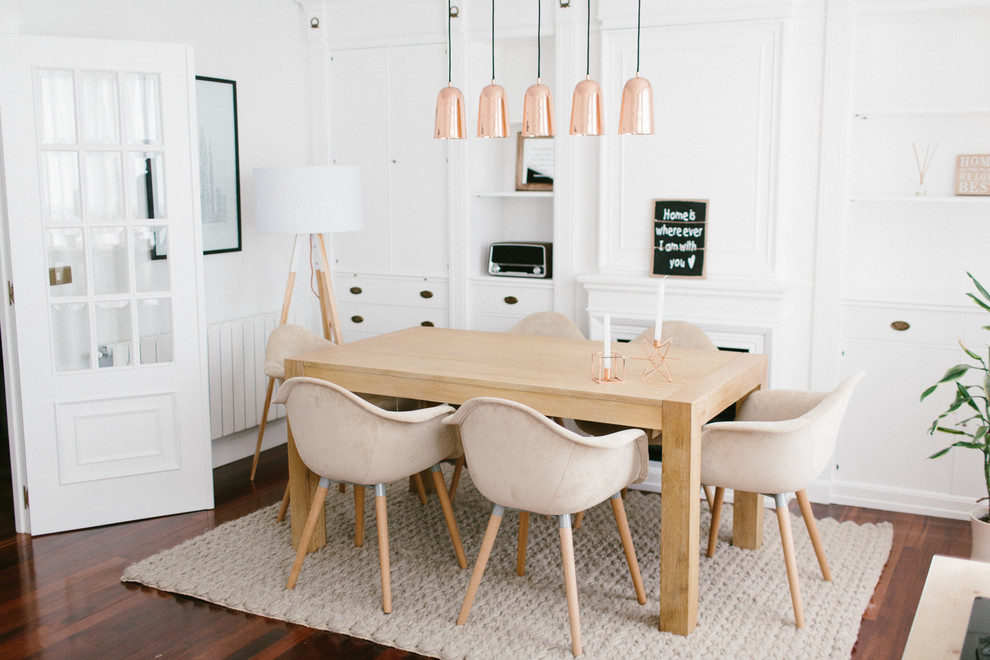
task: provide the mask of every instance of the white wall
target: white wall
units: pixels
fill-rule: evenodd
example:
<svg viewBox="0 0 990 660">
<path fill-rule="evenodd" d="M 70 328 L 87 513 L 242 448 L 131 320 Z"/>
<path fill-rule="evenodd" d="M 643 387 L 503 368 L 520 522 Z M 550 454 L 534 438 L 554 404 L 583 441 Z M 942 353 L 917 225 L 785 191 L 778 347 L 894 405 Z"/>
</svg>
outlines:
<svg viewBox="0 0 990 660">
<path fill-rule="evenodd" d="M 312 91 L 308 42 L 309 18 L 294 0 L 65 0 L 0 0 L 0 28 L 23 34 L 184 43 L 194 46 L 196 74 L 237 81 L 242 251 L 204 256 L 206 321 L 212 323 L 279 310 L 284 291 L 292 244 L 290 236 L 262 235 L 255 233 L 252 198 L 252 171 L 255 167 L 312 164 L 317 156 L 311 126 Z M 300 274 L 292 304 L 298 320 L 311 319 L 313 327 L 318 329 L 318 315 L 313 295 L 308 294 L 309 278 Z"/>
</svg>

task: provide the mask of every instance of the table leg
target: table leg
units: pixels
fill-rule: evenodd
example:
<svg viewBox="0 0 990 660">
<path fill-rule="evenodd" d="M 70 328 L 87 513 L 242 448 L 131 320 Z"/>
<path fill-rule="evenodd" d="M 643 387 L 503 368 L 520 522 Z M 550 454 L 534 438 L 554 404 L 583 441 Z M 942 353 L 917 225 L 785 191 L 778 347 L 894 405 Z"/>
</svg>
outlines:
<svg viewBox="0 0 990 660">
<path fill-rule="evenodd" d="M 319 484 L 319 476 L 309 470 L 298 454 L 290 427 L 287 423 L 287 438 L 290 505 L 290 519 L 292 534 L 292 547 L 298 549 L 305 523 L 314 497 Z M 319 516 L 308 549 L 310 553 L 326 544 L 326 524 L 324 516 Z M 300 375 L 294 362 L 286 360 L 286 379 Z"/>
<path fill-rule="evenodd" d="M 691 403 L 663 401 L 663 445 L 660 543 L 661 553 L 660 614 L 659 629 L 681 635 L 689 635 L 697 625 L 699 577 L 700 491 L 700 447 L 701 425 L 694 417 Z"/>
<path fill-rule="evenodd" d="M 762 546 L 764 517 L 763 495 L 754 493 L 739 491 L 733 491 L 733 546 L 750 549 L 757 549 Z"/>
<path fill-rule="evenodd" d="M 762 546 L 764 518 L 763 495 L 754 493 L 739 491 L 733 491 L 733 546 L 749 549 L 757 549 Z M 767 386 L 765 374 L 757 389 L 762 389 Z M 736 405 L 738 411 L 741 400 Z"/>
</svg>

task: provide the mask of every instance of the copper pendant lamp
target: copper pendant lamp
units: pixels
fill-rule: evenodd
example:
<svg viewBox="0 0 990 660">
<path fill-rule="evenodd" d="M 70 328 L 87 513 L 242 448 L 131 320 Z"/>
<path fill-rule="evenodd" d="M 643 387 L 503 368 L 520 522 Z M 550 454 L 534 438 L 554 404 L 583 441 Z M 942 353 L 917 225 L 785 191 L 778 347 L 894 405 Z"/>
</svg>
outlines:
<svg viewBox="0 0 990 660">
<path fill-rule="evenodd" d="M 590 20 L 591 0 L 588 0 L 586 67 L 586 78 L 578 83 L 573 94 L 570 125 L 570 135 L 601 135 L 602 129 L 602 95 L 600 85 L 590 78 Z"/>
<path fill-rule="evenodd" d="M 508 136 L 508 126 L 505 93 L 504 89 L 495 83 L 495 38 L 494 34 L 495 14 L 495 0 L 492 0 L 492 83 L 483 89 L 480 96 L 477 133 L 477 137 L 494 137 L 503 138 Z"/>
<path fill-rule="evenodd" d="M 448 0 L 448 83 L 446 87 L 442 88 L 437 97 L 436 116 L 434 138 L 441 139 L 465 139 L 465 108 L 463 96 L 460 90 L 452 85 L 451 66 L 452 59 L 451 46 L 451 23 L 452 13 L 450 0 Z"/>
<path fill-rule="evenodd" d="M 536 0 L 538 11 L 537 49 L 537 82 L 529 87 L 526 92 L 524 98 L 523 120 L 521 134 L 526 137 L 554 137 L 553 107 L 551 95 L 549 88 L 541 83 L 540 71 L 541 61 L 540 33 L 541 23 L 540 0 Z"/>
<path fill-rule="evenodd" d="M 640 44 L 641 22 L 641 0 L 638 3 L 637 26 L 637 55 L 636 76 L 627 81 L 623 90 L 620 112 L 619 133 L 624 134 L 646 135 L 654 133 L 654 116 L 652 87 L 647 79 L 640 77 Z"/>
</svg>

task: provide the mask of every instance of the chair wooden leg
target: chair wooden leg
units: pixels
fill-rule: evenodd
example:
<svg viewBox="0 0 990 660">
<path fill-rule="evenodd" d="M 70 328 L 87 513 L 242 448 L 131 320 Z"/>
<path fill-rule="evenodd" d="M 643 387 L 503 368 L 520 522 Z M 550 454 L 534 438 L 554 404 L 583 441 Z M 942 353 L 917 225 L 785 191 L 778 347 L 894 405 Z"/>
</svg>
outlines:
<svg viewBox="0 0 990 660">
<path fill-rule="evenodd" d="M 706 499 L 709 506 L 710 512 L 714 507 L 714 497 L 712 487 L 708 485 L 703 485 L 702 488 Z"/>
<path fill-rule="evenodd" d="M 275 379 L 270 377 L 268 379 L 267 391 L 260 423 L 256 446 L 250 474 L 250 481 L 254 480 L 259 460 L 261 447 L 272 397 Z"/>
<path fill-rule="evenodd" d="M 572 533 L 568 513 L 560 516 L 559 526 L 565 586 L 572 644 L 572 653 L 575 657 L 582 654 L 582 648 L 580 632 L 580 622 Z"/>
<path fill-rule="evenodd" d="M 525 575 L 525 571 L 528 540 L 528 533 L 530 518 L 530 513 L 526 511 L 519 511 L 519 531 L 517 555 L 517 564 L 516 571 L 517 575 L 521 576 Z"/>
<path fill-rule="evenodd" d="M 376 516 L 380 562 L 383 608 L 383 612 L 387 614 L 392 612 L 392 604 L 390 580 L 389 546 L 388 535 L 387 512 L 385 490 L 384 484 L 376 484 L 375 489 L 375 498 Z"/>
<path fill-rule="evenodd" d="M 279 511 L 277 517 L 277 522 L 282 522 L 286 515 L 290 502 L 290 489 L 288 483 L 284 492 Z"/>
<path fill-rule="evenodd" d="M 364 538 L 364 517 L 365 487 L 358 485 L 354 485 L 355 519 L 355 547 L 362 547 Z"/>
<path fill-rule="evenodd" d="M 622 497 L 617 493 L 610 500 L 632 580 L 638 603 L 646 604 L 645 590 L 633 544 Z"/>
<path fill-rule="evenodd" d="M 573 528 L 575 530 L 580 529 L 583 522 L 584 512 L 585 511 L 581 511 L 576 513 L 574 517 Z"/>
<path fill-rule="evenodd" d="M 462 606 L 456 621 L 457 625 L 465 625 L 492 549 L 504 514 L 504 508 L 499 505 L 495 505 L 488 524 Z"/>
<path fill-rule="evenodd" d="M 785 562 L 795 618 L 795 624 L 797 628 L 804 628 L 805 624 L 801 599 L 789 513 L 784 495 L 775 495 L 776 509 Z"/>
<path fill-rule="evenodd" d="M 422 505 L 427 504 L 427 497 L 425 487 L 420 473 L 417 473 L 410 475 Z"/>
<path fill-rule="evenodd" d="M 320 482 L 315 494 L 303 532 L 295 559 L 287 583 L 287 589 L 293 589 L 295 585 L 309 546 L 319 516 L 323 514 L 323 503 L 328 492 L 329 480 L 323 478 Z"/>
<path fill-rule="evenodd" d="M 346 484 L 341 482 L 342 483 L 338 483 L 338 492 L 342 494 L 345 493 L 346 489 Z"/>
<path fill-rule="evenodd" d="M 459 566 L 463 569 L 467 567 L 466 557 L 459 532 L 450 502 L 446 485 L 443 480 L 439 465 L 434 465 L 431 469 L 433 480 L 453 545 Z"/>
<path fill-rule="evenodd" d="M 457 489 L 463 468 L 465 464 L 465 458 L 463 455 L 456 459 L 452 476 L 448 492 L 448 496 L 451 503 L 454 501 Z"/>
<path fill-rule="evenodd" d="M 832 581 L 831 574 L 822 544 L 815 519 L 805 490 L 796 491 L 796 496 L 800 506 L 801 512 L 820 566 L 824 581 Z"/>
<path fill-rule="evenodd" d="M 711 521 L 707 551 L 707 557 L 713 557 L 717 543 L 721 512 L 725 488 L 716 486 L 711 507 Z"/>
</svg>

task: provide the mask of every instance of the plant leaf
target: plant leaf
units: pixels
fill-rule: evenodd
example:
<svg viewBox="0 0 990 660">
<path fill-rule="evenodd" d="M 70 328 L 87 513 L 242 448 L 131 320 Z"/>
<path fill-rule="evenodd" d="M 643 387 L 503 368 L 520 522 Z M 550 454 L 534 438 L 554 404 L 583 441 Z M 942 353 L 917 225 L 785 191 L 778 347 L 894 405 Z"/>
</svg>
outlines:
<svg viewBox="0 0 990 660">
<path fill-rule="evenodd" d="M 967 271 L 967 275 L 971 280 L 978 290 L 983 297 L 989 301 L 990 301 L 990 294 L 971 273 Z"/>
</svg>

